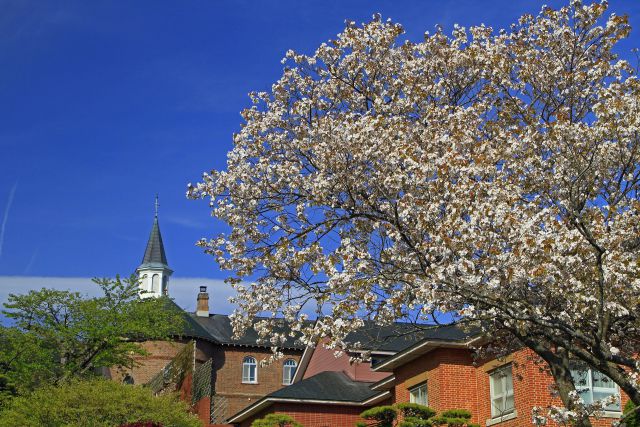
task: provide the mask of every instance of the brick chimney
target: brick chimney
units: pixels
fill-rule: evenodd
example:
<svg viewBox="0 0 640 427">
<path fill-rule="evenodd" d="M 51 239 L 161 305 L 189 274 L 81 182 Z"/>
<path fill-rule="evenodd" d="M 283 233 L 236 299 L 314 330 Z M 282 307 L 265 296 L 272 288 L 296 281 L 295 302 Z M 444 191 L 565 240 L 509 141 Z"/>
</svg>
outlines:
<svg viewBox="0 0 640 427">
<path fill-rule="evenodd" d="M 200 286 L 200 291 L 198 294 L 197 299 L 196 316 L 201 317 L 209 317 L 209 296 L 207 292 L 207 286 Z"/>
</svg>

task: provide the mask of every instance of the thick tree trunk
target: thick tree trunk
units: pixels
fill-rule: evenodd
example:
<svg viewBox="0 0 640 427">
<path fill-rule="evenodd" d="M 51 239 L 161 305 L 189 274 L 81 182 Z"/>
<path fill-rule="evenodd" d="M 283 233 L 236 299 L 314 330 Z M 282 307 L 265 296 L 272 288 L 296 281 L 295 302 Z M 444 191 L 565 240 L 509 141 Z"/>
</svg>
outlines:
<svg viewBox="0 0 640 427">
<path fill-rule="evenodd" d="M 545 347 L 535 340 L 529 340 L 524 336 L 516 334 L 525 345 L 526 345 L 545 361 L 548 365 L 555 382 L 561 400 L 565 408 L 569 410 L 574 410 L 574 403 L 570 397 L 570 393 L 576 390 L 571 372 L 569 355 L 565 349 L 560 348 L 553 351 Z M 584 416 L 576 420 L 574 427 L 592 427 L 591 421 L 588 417 Z"/>
<path fill-rule="evenodd" d="M 570 392 L 575 391 L 575 385 L 571 373 L 568 357 L 556 356 L 557 360 L 553 363 L 547 362 L 549 365 L 556 384 L 559 395 L 565 407 L 569 410 L 575 410 L 572 399 L 570 397 Z M 591 422 L 587 416 L 583 416 L 576 420 L 575 427 L 591 427 Z"/>
</svg>

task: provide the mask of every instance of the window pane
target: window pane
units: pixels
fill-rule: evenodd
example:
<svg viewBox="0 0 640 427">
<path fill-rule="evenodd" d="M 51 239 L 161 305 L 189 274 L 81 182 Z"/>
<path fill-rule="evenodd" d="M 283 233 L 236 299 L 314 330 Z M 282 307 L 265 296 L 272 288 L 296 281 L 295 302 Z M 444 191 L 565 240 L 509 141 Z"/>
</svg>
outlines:
<svg viewBox="0 0 640 427">
<path fill-rule="evenodd" d="M 509 368 L 506 372 L 504 378 L 504 389 L 506 393 L 511 392 L 512 395 L 513 393 L 513 384 L 512 371 L 510 366 Z"/>
<path fill-rule="evenodd" d="M 586 389 L 588 389 L 589 385 L 588 376 L 590 371 L 579 369 L 575 369 L 570 371 L 573 378 L 576 389 L 579 391 Z"/>
<path fill-rule="evenodd" d="M 593 374 L 593 387 L 615 389 L 615 383 L 611 380 L 605 375 L 600 373 L 601 372 L 594 371 Z"/>
<path fill-rule="evenodd" d="M 428 405 L 427 388 L 427 384 L 423 384 L 413 388 L 409 390 L 410 398 L 410 403 L 415 403 L 426 406 Z"/>
<path fill-rule="evenodd" d="M 514 398 L 512 394 L 508 396 L 507 396 L 505 400 L 505 409 L 504 407 L 505 412 L 511 412 L 515 407 L 514 402 Z"/>
<path fill-rule="evenodd" d="M 593 397 L 594 401 L 597 400 L 601 400 L 606 398 L 612 395 L 617 394 L 616 391 L 598 391 L 594 390 L 593 393 Z M 606 410 L 617 411 L 621 410 L 620 409 L 620 404 L 619 402 L 606 406 Z"/>
<path fill-rule="evenodd" d="M 572 370 L 572 374 L 576 388 L 579 392 L 580 396 L 586 404 L 590 404 L 597 400 L 601 400 L 610 396 L 615 395 L 619 396 L 619 392 L 616 384 L 605 375 L 597 371 L 594 371 L 588 368 L 581 368 Z M 606 409 L 612 411 L 621 411 L 620 403 L 608 405 Z"/>
<path fill-rule="evenodd" d="M 511 365 L 507 366 L 496 370 L 491 373 L 490 374 L 491 412 L 493 417 L 498 417 L 513 411 L 514 407 L 513 386 L 513 382 Z"/>
<path fill-rule="evenodd" d="M 493 399 L 492 402 L 492 415 L 495 416 L 500 416 L 504 411 L 504 405 L 503 407 L 504 402 L 502 397 L 498 397 L 500 398 Z"/>
</svg>

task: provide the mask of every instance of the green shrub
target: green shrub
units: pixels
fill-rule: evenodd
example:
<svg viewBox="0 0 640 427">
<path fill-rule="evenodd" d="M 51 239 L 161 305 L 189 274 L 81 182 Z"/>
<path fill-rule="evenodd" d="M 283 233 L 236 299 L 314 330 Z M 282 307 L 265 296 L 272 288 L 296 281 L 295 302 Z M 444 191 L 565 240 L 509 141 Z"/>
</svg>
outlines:
<svg viewBox="0 0 640 427">
<path fill-rule="evenodd" d="M 406 419 L 410 417 L 426 420 L 433 417 L 436 413 L 434 410 L 426 406 L 414 403 L 400 403 L 395 406 L 401 411 L 401 412 Z"/>
<path fill-rule="evenodd" d="M 467 426 L 468 419 L 463 418 L 459 418 L 447 417 L 440 416 L 432 419 L 433 423 L 438 426 L 457 427 L 462 427 Z"/>
<path fill-rule="evenodd" d="M 382 406 L 369 409 L 361 413 L 360 416 L 367 420 L 375 421 L 375 423 L 366 423 L 360 422 L 356 424 L 356 427 L 393 427 L 394 423 L 398 416 L 399 411 L 402 415 L 402 420 L 397 423 L 397 427 L 437 427 L 441 426 L 454 427 L 479 427 L 481 426 L 469 422 L 472 416 L 471 412 L 465 409 L 451 409 L 443 412 L 437 416 L 435 411 L 429 407 L 413 403 L 399 403 L 393 406 Z"/>
<path fill-rule="evenodd" d="M 287 415 L 283 414 L 269 414 L 263 418 L 255 420 L 251 425 L 251 427 L 289 427 L 287 426 L 296 427 L 302 427 L 302 425 L 298 423 L 291 417 Z"/>
<path fill-rule="evenodd" d="M 624 420 L 626 427 L 640 427 L 640 410 L 635 412 L 635 413 Z M 629 400 L 624 406 L 623 415 L 627 414 L 631 412 L 636 408 L 632 401 Z"/>
<path fill-rule="evenodd" d="M 430 420 L 421 418 L 411 417 L 405 417 L 403 421 L 397 425 L 399 426 L 397 427 L 433 427 L 434 425 Z"/>
<path fill-rule="evenodd" d="M 363 419 L 376 421 L 376 425 L 379 427 L 392 427 L 394 422 L 397 417 L 397 410 L 392 406 L 379 406 L 363 411 L 360 415 Z"/>
<path fill-rule="evenodd" d="M 17 426 L 32 427 L 81 427 L 85 426 L 100 427 L 110 427 L 139 422 L 148 422 L 175 427 L 202 427 L 198 418 L 188 412 L 189 407 L 174 394 L 168 394 L 156 397 L 148 388 L 121 384 L 117 382 L 102 379 L 76 380 L 59 386 L 45 386 L 37 389 L 31 394 L 13 398 L 5 409 L 0 414 L 0 427 L 13 427 Z"/>
<path fill-rule="evenodd" d="M 465 419 L 467 420 L 471 418 L 471 412 L 465 409 L 451 409 L 441 413 L 440 416 L 446 418 L 460 418 Z"/>
</svg>

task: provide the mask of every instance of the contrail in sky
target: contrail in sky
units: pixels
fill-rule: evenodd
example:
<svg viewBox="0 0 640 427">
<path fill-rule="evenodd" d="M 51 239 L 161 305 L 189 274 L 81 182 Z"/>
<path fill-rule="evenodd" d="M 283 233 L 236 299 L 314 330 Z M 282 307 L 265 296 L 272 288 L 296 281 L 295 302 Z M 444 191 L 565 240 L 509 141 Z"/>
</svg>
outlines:
<svg viewBox="0 0 640 427">
<path fill-rule="evenodd" d="M 0 226 L 0 258 L 2 257 L 2 253 L 5 231 L 7 222 L 10 209 L 12 205 L 14 196 L 17 188 L 17 181 L 13 186 L 10 192 L 7 204 L 5 210 L 2 222 Z"/>
</svg>

